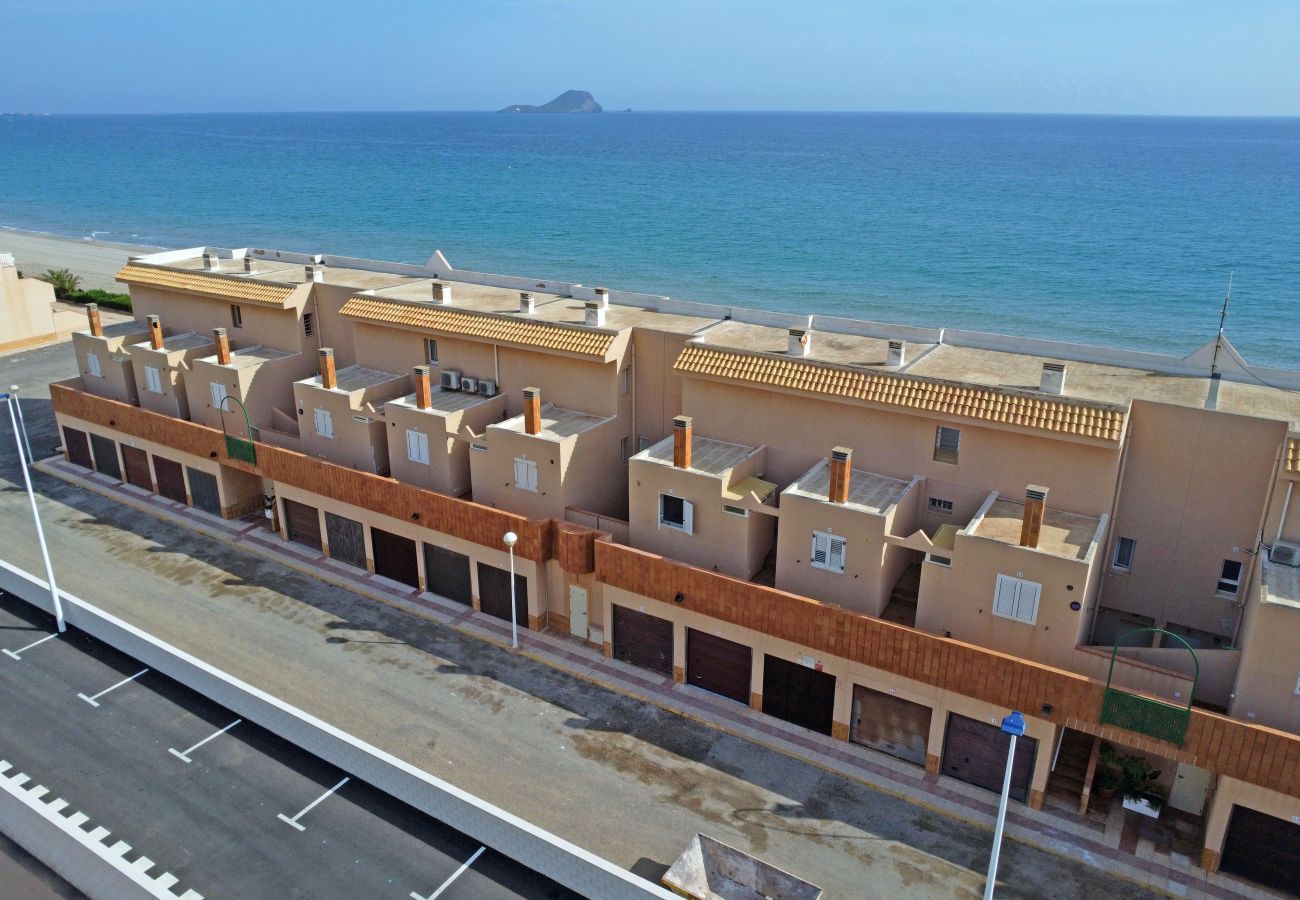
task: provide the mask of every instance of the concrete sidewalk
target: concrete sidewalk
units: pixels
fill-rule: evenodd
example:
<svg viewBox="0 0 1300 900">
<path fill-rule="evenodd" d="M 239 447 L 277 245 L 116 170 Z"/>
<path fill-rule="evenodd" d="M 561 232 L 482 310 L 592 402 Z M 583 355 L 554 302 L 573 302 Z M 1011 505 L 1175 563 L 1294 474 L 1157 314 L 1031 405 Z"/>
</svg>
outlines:
<svg viewBox="0 0 1300 900">
<path fill-rule="evenodd" d="M 898 888 L 924 888 L 919 895 L 928 895 L 941 884 L 961 894 L 978 892 L 987 832 L 996 811 L 996 795 L 945 777 L 929 777 L 921 770 L 862 747 L 814 734 L 694 688 L 611 659 L 565 636 L 530 632 L 520 635 L 523 656 L 636 700 L 654 705 L 879 792 L 919 805 L 927 812 L 969 824 L 967 828 L 953 825 L 952 838 L 962 832 L 969 862 L 964 870 L 938 866 L 930 858 Z M 510 639 L 509 624 L 475 612 L 461 605 L 327 559 L 302 546 L 286 543 L 257 523 L 224 521 L 56 459 L 39 467 L 83 487 L 275 562 L 473 638 L 506 648 Z M 1008 817 L 1008 838 L 1074 860 L 1082 860 L 1137 883 L 1175 896 L 1262 897 L 1270 895 L 1229 877 L 1204 873 L 1186 856 L 1144 840 L 1134 840 L 1118 803 L 1108 821 L 1083 820 L 1073 811 L 1049 805 L 1039 812 L 1016 804 Z M 1096 873 L 1106 884 L 1071 884 L 1059 869 L 1051 877 L 1063 896 L 1119 896 L 1133 890 Z M 783 832 L 805 838 L 825 838 L 821 824 L 810 819 L 806 804 L 788 804 L 777 815 L 787 819 Z M 771 809 L 751 810 L 765 824 L 757 830 L 740 830 L 754 844 L 771 844 Z M 795 869 L 799 873 L 830 886 L 820 872 Z M 859 854 L 858 867 L 866 874 L 878 869 Z M 1057 859 L 1056 868 L 1078 867 L 1078 863 Z M 1045 880 L 1031 893 L 1043 897 Z M 904 837 L 892 850 L 914 843 Z M 1017 847 L 1006 854 L 1007 860 L 1020 855 Z M 707 821 L 699 829 L 719 831 Z M 1010 868 L 1000 873 L 1011 882 Z M 643 784 L 654 785 L 638 773 Z"/>
</svg>

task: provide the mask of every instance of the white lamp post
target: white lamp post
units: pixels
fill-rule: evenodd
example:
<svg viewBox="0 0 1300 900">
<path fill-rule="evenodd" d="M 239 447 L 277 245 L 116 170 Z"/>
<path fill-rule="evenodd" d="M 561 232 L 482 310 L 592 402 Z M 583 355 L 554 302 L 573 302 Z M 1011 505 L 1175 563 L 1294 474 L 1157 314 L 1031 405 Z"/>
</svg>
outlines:
<svg viewBox="0 0 1300 900">
<path fill-rule="evenodd" d="M 10 392 L 13 403 L 17 413 L 18 422 L 26 452 L 26 456 L 28 464 L 34 464 L 35 460 L 31 450 L 30 441 L 26 430 L 20 402 L 18 398 L 19 385 L 11 385 Z"/>
<path fill-rule="evenodd" d="M 516 598 L 514 562 L 514 548 L 518 538 L 514 532 L 508 532 L 503 536 L 503 541 L 509 552 L 510 566 L 511 619 L 512 633 L 512 649 L 517 650 L 519 646 L 518 639 L 518 632 Z"/>
<path fill-rule="evenodd" d="M 24 455 L 17 417 L 15 410 L 17 399 L 13 394 L 0 394 L 0 399 L 6 400 L 12 425 L 21 468 L 33 515 L 38 542 L 41 550 L 53 605 L 58 633 L 62 633 L 66 630 L 63 613 L 50 558 L 44 536 L 37 505 L 28 467 L 24 459 Z"/>
<path fill-rule="evenodd" d="M 1014 710 L 1010 715 L 1006 716 L 1001 723 L 1001 731 L 1010 735 L 1010 744 L 996 824 L 992 850 L 984 894 L 984 900 L 992 900 L 993 896 L 997 870 L 1013 771 L 1017 738 L 1025 733 L 1025 722 L 1020 712 Z"/>
</svg>

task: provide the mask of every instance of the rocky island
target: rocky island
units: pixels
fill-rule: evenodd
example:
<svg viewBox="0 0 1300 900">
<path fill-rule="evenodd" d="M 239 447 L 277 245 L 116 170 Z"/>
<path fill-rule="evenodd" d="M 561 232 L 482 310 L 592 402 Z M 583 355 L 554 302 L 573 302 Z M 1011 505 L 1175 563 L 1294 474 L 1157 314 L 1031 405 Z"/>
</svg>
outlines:
<svg viewBox="0 0 1300 900">
<path fill-rule="evenodd" d="M 547 103 L 540 106 L 518 104 L 505 107 L 498 112 L 506 113 L 598 113 L 602 111 L 602 107 L 588 91 L 569 90 Z"/>
</svg>

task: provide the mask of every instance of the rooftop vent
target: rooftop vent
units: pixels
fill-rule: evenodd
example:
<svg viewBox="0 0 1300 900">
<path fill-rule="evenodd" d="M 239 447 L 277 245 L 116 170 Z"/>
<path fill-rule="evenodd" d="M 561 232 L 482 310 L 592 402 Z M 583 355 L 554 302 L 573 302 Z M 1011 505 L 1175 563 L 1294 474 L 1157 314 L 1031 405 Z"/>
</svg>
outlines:
<svg viewBox="0 0 1300 900">
<path fill-rule="evenodd" d="M 1044 363 L 1042 367 L 1040 391 L 1051 394 L 1058 395 L 1062 394 L 1064 390 L 1066 374 L 1066 366 L 1062 363 Z"/>
<path fill-rule="evenodd" d="M 607 308 L 609 304 L 609 289 L 604 287 L 596 287 L 594 290 L 596 302 L 600 304 L 602 308 Z"/>
<path fill-rule="evenodd" d="M 886 365 L 892 367 L 900 367 L 904 364 L 905 358 L 905 353 L 904 342 L 900 340 L 889 340 L 888 347 Z"/>
<path fill-rule="evenodd" d="M 431 284 L 431 292 L 432 302 L 439 305 L 450 305 L 452 301 L 451 285 L 441 281 L 433 281 Z"/>
<path fill-rule="evenodd" d="M 305 267 L 305 277 L 307 282 L 323 282 L 325 274 L 324 266 L 316 265 L 309 265 Z"/>
<path fill-rule="evenodd" d="M 828 500 L 833 503 L 841 504 L 846 503 L 849 495 L 852 451 L 848 448 L 842 447 L 834 447 L 831 453 L 828 492 Z"/>
<path fill-rule="evenodd" d="M 598 327 L 604 327 L 605 321 L 606 307 L 601 305 L 600 301 L 586 301 L 584 305 L 585 309 L 585 324 L 589 326 Z"/>
<path fill-rule="evenodd" d="M 802 357 L 807 356 L 810 351 L 810 336 L 808 331 L 804 329 L 790 328 L 788 335 L 788 355 L 793 356 Z"/>
<path fill-rule="evenodd" d="M 219 269 L 220 265 L 219 258 L 214 254 L 205 251 L 202 256 L 203 268 L 206 270 L 210 270 L 214 271 Z"/>
<path fill-rule="evenodd" d="M 535 300 L 532 294 L 528 292 L 521 292 L 519 295 L 519 312 L 525 314 L 533 314 L 535 311 Z"/>
<path fill-rule="evenodd" d="M 255 261 L 253 257 L 247 255 L 243 257 L 243 272 L 252 274 L 255 270 Z"/>
</svg>

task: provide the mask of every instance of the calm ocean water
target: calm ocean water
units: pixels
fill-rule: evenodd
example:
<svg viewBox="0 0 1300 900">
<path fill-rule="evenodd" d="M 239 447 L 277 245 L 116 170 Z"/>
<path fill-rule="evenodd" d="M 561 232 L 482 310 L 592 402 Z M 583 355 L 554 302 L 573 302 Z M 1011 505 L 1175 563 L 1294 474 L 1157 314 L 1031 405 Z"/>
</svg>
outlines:
<svg viewBox="0 0 1300 900">
<path fill-rule="evenodd" d="M 1270 120 L 875 114 L 610 113 L 594 116 L 510 116 L 487 113 L 0 117 L 0 225 L 164 245 L 253 245 L 420 262 L 438 247 L 459 267 L 656 291 L 685 299 L 938 326 L 958 327 L 1183 353 L 1212 338 L 1229 272 L 1236 272 L 1228 334 L 1249 361 L 1300 367 L 1300 119 Z"/>
</svg>

